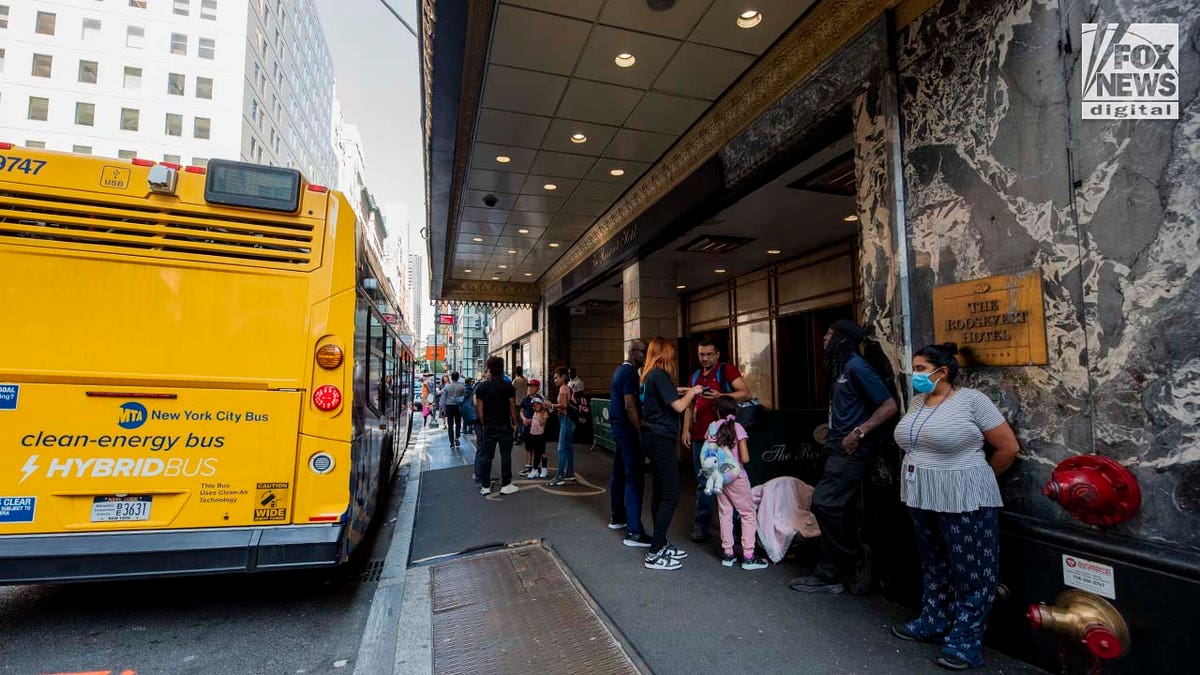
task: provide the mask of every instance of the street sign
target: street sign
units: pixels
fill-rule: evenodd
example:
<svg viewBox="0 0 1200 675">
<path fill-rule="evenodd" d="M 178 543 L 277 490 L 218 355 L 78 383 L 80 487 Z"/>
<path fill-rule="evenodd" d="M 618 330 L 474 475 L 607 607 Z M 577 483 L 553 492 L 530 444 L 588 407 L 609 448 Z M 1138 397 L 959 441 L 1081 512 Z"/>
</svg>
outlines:
<svg viewBox="0 0 1200 675">
<path fill-rule="evenodd" d="M 441 325 L 454 325 L 455 321 L 455 318 L 453 314 L 438 314 L 438 323 Z"/>
<path fill-rule="evenodd" d="M 386 323 L 390 325 L 394 325 L 397 323 L 398 317 L 396 314 L 384 314 L 383 316 Z"/>
</svg>

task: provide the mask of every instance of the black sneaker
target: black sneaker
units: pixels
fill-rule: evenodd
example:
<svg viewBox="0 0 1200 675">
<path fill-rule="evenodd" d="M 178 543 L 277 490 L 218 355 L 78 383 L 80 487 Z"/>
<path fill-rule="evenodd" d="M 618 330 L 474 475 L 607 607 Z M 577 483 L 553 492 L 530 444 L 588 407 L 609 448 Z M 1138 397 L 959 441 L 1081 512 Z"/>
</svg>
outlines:
<svg viewBox="0 0 1200 675">
<path fill-rule="evenodd" d="M 722 566 L 727 567 L 732 567 L 736 562 L 736 557 L 730 554 L 722 556 L 721 562 Z"/>
<path fill-rule="evenodd" d="M 574 483 L 577 481 L 576 477 L 573 473 L 572 475 L 564 476 L 562 480 L 565 482 L 569 482 Z"/>
<path fill-rule="evenodd" d="M 523 474 L 528 474 L 532 468 L 532 465 L 530 465 L 526 464 L 520 473 Z"/>
<path fill-rule="evenodd" d="M 610 518 L 610 522 L 608 523 L 607 528 L 615 530 L 624 529 L 627 527 L 627 523 L 623 521 L 619 521 L 616 519 Z"/>
<path fill-rule="evenodd" d="M 793 580 L 789 583 L 789 587 L 795 591 L 809 593 L 819 593 L 840 594 L 845 591 L 843 583 L 833 583 L 827 582 L 814 575 L 808 575 Z"/>
<path fill-rule="evenodd" d="M 644 559 L 644 565 L 647 569 L 658 570 L 677 570 L 683 565 L 679 560 L 670 556 L 667 547 L 664 547 L 659 553 L 648 553 Z"/>
<path fill-rule="evenodd" d="M 684 551 L 679 549 L 672 544 L 667 543 L 663 549 L 668 555 L 677 560 L 682 560 L 687 557 L 687 553 Z"/>
<path fill-rule="evenodd" d="M 742 570 L 756 570 L 765 568 L 769 566 L 769 564 L 767 560 L 761 556 L 755 556 L 751 558 L 744 558 L 741 563 Z"/>
<path fill-rule="evenodd" d="M 960 671 L 975 667 L 981 666 L 983 662 L 973 663 L 954 655 L 948 654 L 941 654 L 933 662 L 938 666 L 950 670 Z"/>
<path fill-rule="evenodd" d="M 690 536 L 690 541 L 697 543 L 702 543 L 706 541 L 709 535 L 707 531 L 696 525 L 692 530 Z"/>
<path fill-rule="evenodd" d="M 891 627 L 891 632 L 894 636 L 906 641 L 920 642 L 932 644 L 944 644 L 944 639 L 939 636 L 924 635 L 913 630 L 906 624 L 902 625 Z"/>
<path fill-rule="evenodd" d="M 865 542 L 862 546 L 862 552 L 853 569 L 853 576 L 846 585 L 846 590 L 852 594 L 857 595 L 862 595 L 870 592 L 872 577 L 872 559 L 870 547 Z"/>
<path fill-rule="evenodd" d="M 630 547 L 650 547 L 652 540 L 649 536 L 643 533 L 644 534 L 628 534 L 624 537 L 623 542 L 624 545 Z"/>
</svg>

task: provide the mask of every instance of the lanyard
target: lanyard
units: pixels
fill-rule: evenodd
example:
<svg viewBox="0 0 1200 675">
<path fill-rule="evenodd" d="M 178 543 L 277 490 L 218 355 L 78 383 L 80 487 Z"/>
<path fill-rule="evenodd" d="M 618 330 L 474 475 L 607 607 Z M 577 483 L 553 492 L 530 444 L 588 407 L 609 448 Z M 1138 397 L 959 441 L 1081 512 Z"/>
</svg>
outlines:
<svg viewBox="0 0 1200 675">
<path fill-rule="evenodd" d="M 949 396 L 949 394 L 936 405 L 932 408 L 930 413 L 921 424 L 918 428 L 917 423 L 920 418 L 920 409 L 916 414 L 909 430 L 910 446 L 909 452 L 916 451 L 916 444 L 924 427 Z M 922 410 L 926 407 L 923 404 Z"/>
</svg>

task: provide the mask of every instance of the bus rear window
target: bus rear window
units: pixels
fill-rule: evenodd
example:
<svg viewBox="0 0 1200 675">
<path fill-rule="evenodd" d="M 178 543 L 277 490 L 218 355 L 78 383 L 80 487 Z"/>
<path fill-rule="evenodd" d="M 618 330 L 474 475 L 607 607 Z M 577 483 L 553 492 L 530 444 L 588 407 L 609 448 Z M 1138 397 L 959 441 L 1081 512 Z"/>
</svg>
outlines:
<svg viewBox="0 0 1200 675">
<path fill-rule="evenodd" d="M 298 211 L 301 191 L 301 175 L 299 171 L 280 167 L 272 167 L 226 160 L 213 160 L 209 162 L 206 175 L 205 196 L 206 202 L 223 205 L 254 208 L 291 213 Z"/>
</svg>

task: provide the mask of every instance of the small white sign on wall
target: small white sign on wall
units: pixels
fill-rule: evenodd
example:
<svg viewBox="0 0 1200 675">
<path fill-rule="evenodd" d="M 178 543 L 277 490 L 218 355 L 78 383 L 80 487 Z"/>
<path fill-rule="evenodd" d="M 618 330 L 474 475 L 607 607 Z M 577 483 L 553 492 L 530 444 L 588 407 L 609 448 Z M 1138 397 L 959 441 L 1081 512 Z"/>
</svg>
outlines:
<svg viewBox="0 0 1200 675">
<path fill-rule="evenodd" d="M 1114 567 L 1090 561 L 1074 556 L 1063 554 L 1063 570 L 1064 584 L 1068 586 L 1091 592 L 1109 599 L 1116 600 Z"/>
<path fill-rule="evenodd" d="M 1179 119 L 1180 63 L 1178 25 L 1171 23 L 1152 24 L 1148 23 L 1084 23 L 1081 32 L 1081 55 L 1082 119 Z"/>
</svg>

